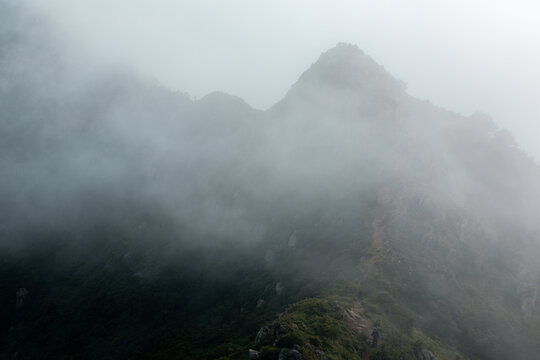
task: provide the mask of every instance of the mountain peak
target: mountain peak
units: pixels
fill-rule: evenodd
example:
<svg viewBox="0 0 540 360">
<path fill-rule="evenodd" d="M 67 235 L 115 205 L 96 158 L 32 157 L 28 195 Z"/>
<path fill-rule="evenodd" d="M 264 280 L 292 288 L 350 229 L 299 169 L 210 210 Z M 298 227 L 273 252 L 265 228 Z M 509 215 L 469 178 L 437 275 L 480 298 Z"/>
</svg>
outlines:
<svg viewBox="0 0 540 360">
<path fill-rule="evenodd" d="M 394 95 L 404 90 L 404 84 L 395 78 L 380 65 L 367 55 L 356 45 L 344 43 L 339 43 L 334 47 L 321 54 L 318 60 L 305 72 L 300 76 L 298 83 L 294 86 L 313 85 L 326 86 L 356 90 L 362 92 L 367 92 L 378 95 Z"/>
<path fill-rule="evenodd" d="M 338 43 L 337 45 L 329 49 L 325 52 L 321 54 L 320 59 L 330 58 L 346 60 L 355 57 L 360 58 L 364 57 L 365 58 L 369 58 L 357 45 L 348 43 Z"/>
</svg>

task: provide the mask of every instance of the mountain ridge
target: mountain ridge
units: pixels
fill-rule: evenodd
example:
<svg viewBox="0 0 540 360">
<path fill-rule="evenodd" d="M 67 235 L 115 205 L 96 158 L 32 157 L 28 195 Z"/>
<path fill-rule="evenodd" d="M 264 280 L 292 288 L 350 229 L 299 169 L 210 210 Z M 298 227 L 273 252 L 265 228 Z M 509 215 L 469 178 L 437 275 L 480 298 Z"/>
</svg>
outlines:
<svg viewBox="0 0 540 360">
<path fill-rule="evenodd" d="M 5 111 L 0 116 L 0 139 L 18 139 L 1 143 L 0 180 L 0 278 L 0 357 L 27 359 L 109 359 L 122 358 L 145 359 L 193 358 L 208 359 L 246 359 L 253 348 L 263 360 L 301 353 L 304 359 L 378 359 L 431 360 L 532 358 L 539 352 L 540 317 L 535 294 L 540 284 L 538 222 L 539 167 L 482 118 L 466 118 L 407 96 L 401 84 L 353 45 L 339 45 L 323 54 L 299 79 L 282 101 L 264 113 L 253 109 L 239 98 L 218 94 L 195 101 L 152 84 L 105 76 L 71 96 L 69 72 L 58 78 L 54 92 L 46 92 L 39 82 L 26 83 L 28 77 L 12 77 L 0 94 Z M 370 345 L 371 324 L 382 332 L 379 346 Z"/>
</svg>

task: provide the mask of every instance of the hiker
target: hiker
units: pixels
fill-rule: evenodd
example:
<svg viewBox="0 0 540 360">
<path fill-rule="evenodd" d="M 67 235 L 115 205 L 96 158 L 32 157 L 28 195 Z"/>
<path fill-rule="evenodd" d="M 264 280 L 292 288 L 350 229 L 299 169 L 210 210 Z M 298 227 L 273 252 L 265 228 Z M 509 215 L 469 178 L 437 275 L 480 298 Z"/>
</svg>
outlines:
<svg viewBox="0 0 540 360">
<path fill-rule="evenodd" d="M 377 347 L 377 345 L 379 337 L 380 336 L 378 331 L 377 328 L 374 328 L 371 335 L 373 340 L 372 341 L 372 345 L 373 347 Z"/>
</svg>

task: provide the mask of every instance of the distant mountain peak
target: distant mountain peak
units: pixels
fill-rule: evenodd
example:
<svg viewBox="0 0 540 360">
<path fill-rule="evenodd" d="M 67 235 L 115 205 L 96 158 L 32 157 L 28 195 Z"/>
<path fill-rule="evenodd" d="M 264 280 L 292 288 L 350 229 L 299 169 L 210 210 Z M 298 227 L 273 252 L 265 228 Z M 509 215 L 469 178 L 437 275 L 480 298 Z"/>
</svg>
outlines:
<svg viewBox="0 0 540 360">
<path fill-rule="evenodd" d="M 356 45 L 344 43 L 341 43 L 321 54 L 319 58 L 308 70 L 303 73 L 294 87 L 313 86 L 334 87 L 344 89 L 349 89 L 371 93 L 375 95 L 386 95 L 393 96 L 404 91 L 405 87 L 403 83 L 395 78 L 380 65 L 367 55 Z"/>
<path fill-rule="evenodd" d="M 249 108 L 251 107 L 241 98 L 221 91 L 214 91 L 200 98 L 197 102 L 204 105 L 223 106 L 230 106 L 230 104 L 235 104 L 235 106 Z"/>
<path fill-rule="evenodd" d="M 375 62 L 360 49 L 357 45 L 346 43 L 338 43 L 337 45 L 329 49 L 321 54 L 317 63 L 323 62 L 324 63 L 329 63 L 331 62 L 335 65 L 359 65 L 354 63 L 360 61 L 360 62 L 371 61 L 370 66 L 378 66 Z"/>
</svg>

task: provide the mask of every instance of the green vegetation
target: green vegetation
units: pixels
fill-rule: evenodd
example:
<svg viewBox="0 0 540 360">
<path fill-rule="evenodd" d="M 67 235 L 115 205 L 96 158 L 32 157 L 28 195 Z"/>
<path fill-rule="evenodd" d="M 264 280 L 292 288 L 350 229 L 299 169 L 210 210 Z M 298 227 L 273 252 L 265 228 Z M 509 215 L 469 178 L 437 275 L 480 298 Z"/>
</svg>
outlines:
<svg viewBox="0 0 540 360">
<path fill-rule="evenodd" d="M 151 245 L 143 237 L 136 241 L 93 241 L 97 234 L 104 239 L 124 239 L 121 232 L 107 228 L 88 234 L 86 249 L 75 248 L 69 233 L 47 241 L 48 245 L 21 252 L 3 252 L 0 264 L 0 304 L 4 328 L 8 329 L 1 338 L 1 357 L 8 357 L 17 352 L 26 358 L 89 359 L 166 359 L 183 358 L 212 359 L 245 359 L 249 348 L 257 349 L 263 359 L 276 359 L 280 349 L 298 347 L 305 359 L 319 359 L 322 351 L 328 359 L 415 359 L 418 352 L 428 349 L 440 360 L 497 358 L 495 352 L 521 358 L 525 350 L 539 346 L 531 335 L 540 333 L 536 316 L 522 317 L 521 303 L 510 288 L 520 284 L 507 269 L 516 265 L 487 258 L 477 266 L 472 259 L 478 255 L 471 246 L 454 244 L 464 254 L 454 258 L 442 243 L 424 243 L 413 240 L 418 234 L 397 222 L 387 230 L 385 244 L 390 252 L 372 263 L 371 237 L 369 217 L 372 202 L 366 198 L 363 218 L 348 220 L 344 214 L 341 229 L 312 211 L 295 217 L 297 242 L 292 249 L 288 243 L 262 242 L 250 248 L 225 241 L 211 247 L 171 248 L 166 238 Z M 256 335 L 263 326 L 272 327 L 278 324 L 285 328 L 286 332 L 257 344 Z M 23 311 L 14 312 L 14 291 L 23 286 L 30 290 Z M 282 229 L 287 222 L 274 220 L 272 232 L 286 239 L 294 230 Z M 381 338 L 377 349 L 370 346 L 373 326 L 380 328 Z M 167 233 L 165 223 L 159 221 L 160 233 Z M 347 236 L 357 231 L 367 234 L 363 237 Z M 148 234 L 154 234 L 152 222 L 148 221 Z M 269 262 L 269 250 L 274 255 Z M 334 246 L 327 246 L 334 239 Z"/>
</svg>

